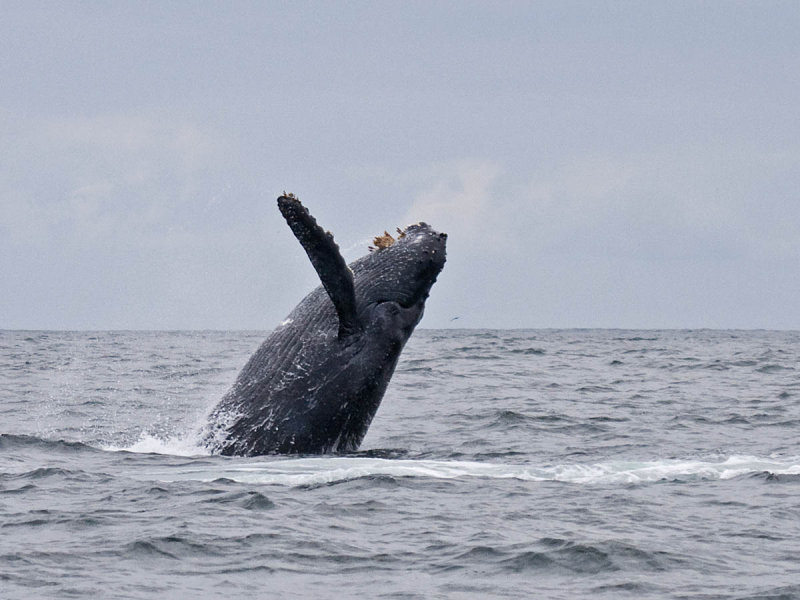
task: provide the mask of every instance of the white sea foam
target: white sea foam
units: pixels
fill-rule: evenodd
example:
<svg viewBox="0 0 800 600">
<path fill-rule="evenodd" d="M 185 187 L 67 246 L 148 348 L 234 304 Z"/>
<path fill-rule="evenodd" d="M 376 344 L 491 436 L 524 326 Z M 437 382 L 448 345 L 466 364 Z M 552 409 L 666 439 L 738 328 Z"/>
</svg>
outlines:
<svg viewBox="0 0 800 600">
<path fill-rule="evenodd" d="M 199 444 L 198 436 L 196 435 L 166 439 L 159 438 L 147 433 L 142 433 L 137 441 L 129 446 L 107 446 L 102 449 L 109 451 L 123 451 L 136 453 L 159 454 L 178 456 L 190 456 L 209 455 L 209 450 Z"/>
<path fill-rule="evenodd" d="M 695 460 L 625 461 L 612 461 L 604 463 L 537 466 L 459 461 L 431 460 L 403 460 L 351 457 L 289 458 L 264 461 L 251 461 L 201 468 L 184 467 L 147 473 L 147 477 L 158 480 L 193 480 L 208 481 L 225 478 L 244 483 L 288 486 L 324 484 L 370 476 L 415 477 L 451 480 L 465 478 L 510 479 L 525 481 L 553 481 L 581 484 L 632 484 L 668 480 L 723 480 L 751 473 L 768 472 L 776 474 L 800 474 L 800 457 L 789 459 L 760 458 L 749 456 L 732 456 L 725 459 L 706 461 Z"/>
</svg>

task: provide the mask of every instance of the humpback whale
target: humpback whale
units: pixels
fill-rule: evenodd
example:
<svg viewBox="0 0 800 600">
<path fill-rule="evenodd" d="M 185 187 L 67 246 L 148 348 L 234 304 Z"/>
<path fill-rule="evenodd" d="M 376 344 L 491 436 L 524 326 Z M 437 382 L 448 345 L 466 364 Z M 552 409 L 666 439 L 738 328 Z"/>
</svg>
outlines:
<svg viewBox="0 0 800 600">
<path fill-rule="evenodd" d="M 398 231 L 397 239 L 386 232 L 375 239 L 369 253 L 347 266 L 331 233 L 324 230 L 292 193 L 278 197 L 278 208 L 308 256 L 322 284 L 307 295 L 275 330 L 270 334 L 246 364 L 233 385 L 210 414 L 204 442 L 215 453 L 244 456 L 271 454 L 323 454 L 357 450 L 380 404 L 403 348 L 423 314 L 425 301 L 446 260 L 446 235 L 421 222 Z"/>
</svg>

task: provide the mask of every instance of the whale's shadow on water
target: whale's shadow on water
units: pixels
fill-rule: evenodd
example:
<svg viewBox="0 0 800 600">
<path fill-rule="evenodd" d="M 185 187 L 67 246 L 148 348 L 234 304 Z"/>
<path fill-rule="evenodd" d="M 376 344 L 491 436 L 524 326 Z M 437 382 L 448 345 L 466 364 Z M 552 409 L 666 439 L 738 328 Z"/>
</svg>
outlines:
<svg viewBox="0 0 800 600">
<path fill-rule="evenodd" d="M 331 234 L 320 227 L 299 200 L 290 194 L 278 198 L 278 207 L 318 273 L 322 285 L 310 293 L 268 337 L 243 368 L 232 388 L 212 411 L 203 435 L 204 445 L 214 453 L 239 456 L 344 453 L 357 450 L 379 406 L 403 348 L 423 314 L 426 299 L 446 260 L 446 234 L 437 232 L 423 222 L 398 231 L 397 240 L 387 233 L 376 238 L 371 252 L 347 266 Z"/>
</svg>

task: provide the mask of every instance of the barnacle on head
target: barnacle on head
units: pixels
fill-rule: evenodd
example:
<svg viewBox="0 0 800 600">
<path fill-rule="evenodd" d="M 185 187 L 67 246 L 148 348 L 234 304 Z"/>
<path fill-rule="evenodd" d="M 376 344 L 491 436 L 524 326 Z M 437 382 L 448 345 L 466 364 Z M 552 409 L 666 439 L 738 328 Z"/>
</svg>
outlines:
<svg viewBox="0 0 800 600">
<path fill-rule="evenodd" d="M 373 241 L 374 246 L 369 246 L 369 250 L 372 252 L 373 251 L 384 249 L 389 247 L 394 244 L 396 240 L 386 231 L 384 231 L 384 235 L 376 236 Z"/>
<path fill-rule="evenodd" d="M 295 194 L 290 192 L 288 194 L 284 189 L 283 193 L 283 197 L 285 197 L 293 199 L 298 199 L 296 195 Z"/>
</svg>

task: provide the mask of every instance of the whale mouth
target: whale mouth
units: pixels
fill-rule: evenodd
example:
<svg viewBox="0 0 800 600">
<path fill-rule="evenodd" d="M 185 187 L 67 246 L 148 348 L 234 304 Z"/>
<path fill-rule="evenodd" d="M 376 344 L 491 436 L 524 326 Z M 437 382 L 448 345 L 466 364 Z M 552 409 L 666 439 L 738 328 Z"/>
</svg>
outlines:
<svg viewBox="0 0 800 600">
<path fill-rule="evenodd" d="M 411 299 L 393 300 L 395 302 L 403 309 L 408 310 L 416 307 L 422 303 L 426 301 L 429 296 L 429 292 L 427 292 L 418 297 L 412 297 Z"/>
<path fill-rule="evenodd" d="M 406 310 L 417 307 L 425 302 L 429 296 L 429 292 L 426 292 L 422 294 L 415 294 L 408 297 L 396 298 L 382 298 L 375 301 L 375 305 L 388 304 L 395 304 L 400 308 Z"/>
</svg>

